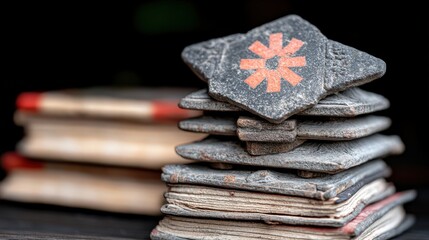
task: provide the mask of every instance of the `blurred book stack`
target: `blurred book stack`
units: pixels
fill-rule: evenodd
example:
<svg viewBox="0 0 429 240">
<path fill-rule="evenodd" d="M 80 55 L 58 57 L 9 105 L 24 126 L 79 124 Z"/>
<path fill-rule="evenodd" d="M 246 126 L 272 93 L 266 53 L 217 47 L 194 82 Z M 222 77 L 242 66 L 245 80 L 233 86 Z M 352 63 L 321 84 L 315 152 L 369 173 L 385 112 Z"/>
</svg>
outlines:
<svg viewBox="0 0 429 240">
<path fill-rule="evenodd" d="M 161 167 L 166 164 L 181 163 L 185 161 L 175 154 L 174 147 L 179 144 L 199 139 L 201 137 L 178 130 L 177 121 L 199 115 L 198 111 L 180 109 L 177 105 L 180 99 L 192 90 L 187 89 L 169 88 L 138 89 L 92 88 L 35 93 L 23 93 L 17 97 L 17 110 L 14 117 L 15 123 L 25 129 L 25 137 L 18 143 L 16 152 L 5 153 L 2 157 L 2 166 L 8 173 L 0 186 L 0 195 L 2 199 L 17 201 L 58 205 L 116 212 L 155 215 L 159 214 L 160 207 L 163 203 L 163 194 L 166 188 L 159 178 Z"/>
</svg>

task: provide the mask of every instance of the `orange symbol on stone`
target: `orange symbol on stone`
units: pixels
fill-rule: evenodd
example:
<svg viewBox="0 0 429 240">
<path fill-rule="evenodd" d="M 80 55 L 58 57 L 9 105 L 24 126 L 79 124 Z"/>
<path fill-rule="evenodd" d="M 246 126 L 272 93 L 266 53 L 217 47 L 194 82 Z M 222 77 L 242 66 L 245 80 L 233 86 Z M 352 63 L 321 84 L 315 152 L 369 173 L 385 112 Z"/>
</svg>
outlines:
<svg viewBox="0 0 429 240">
<path fill-rule="evenodd" d="M 289 67 L 301 67 L 306 66 L 306 60 L 305 56 L 292 57 L 292 55 L 300 49 L 304 43 L 300 40 L 292 38 L 288 45 L 283 48 L 283 33 L 275 33 L 269 35 L 269 49 L 259 41 L 254 42 L 248 49 L 262 58 L 256 59 L 241 59 L 240 65 L 240 69 L 247 70 L 256 70 L 244 82 L 254 89 L 266 79 L 267 81 L 267 87 L 266 92 L 280 92 L 281 88 L 281 79 L 288 81 L 291 85 L 296 86 L 302 79 L 302 77 L 292 71 Z"/>
</svg>

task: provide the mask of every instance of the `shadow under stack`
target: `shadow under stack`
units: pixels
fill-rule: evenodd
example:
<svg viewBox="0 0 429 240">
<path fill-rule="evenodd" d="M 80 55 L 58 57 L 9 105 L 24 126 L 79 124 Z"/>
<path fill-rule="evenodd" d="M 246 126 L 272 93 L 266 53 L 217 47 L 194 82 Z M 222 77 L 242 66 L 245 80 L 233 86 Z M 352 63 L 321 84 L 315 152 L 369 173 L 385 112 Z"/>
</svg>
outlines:
<svg viewBox="0 0 429 240">
<path fill-rule="evenodd" d="M 237 34 L 192 45 L 186 48 L 182 54 L 183 59 L 200 78 L 208 83 L 208 89 L 195 92 L 182 99 L 180 105 L 183 109 L 204 110 L 203 116 L 180 121 L 179 127 L 183 130 L 211 135 L 200 141 L 178 146 L 175 151 L 182 157 L 201 162 L 184 165 L 168 165 L 163 168 L 162 180 L 170 187 L 165 196 L 167 202 L 161 210 L 166 216 L 152 232 L 151 239 L 387 239 L 397 235 L 409 228 L 415 219 L 404 212 L 402 205 L 414 199 L 416 194 L 413 190 L 396 193 L 394 185 L 385 180 L 391 173 L 389 168 L 381 158 L 403 152 L 404 145 L 398 136 L 388 136 L 378 133 L 390 127 L 391 119 L 372 114 L 389 107 L 389 101 L 381 95 L 365 91 L 356 87 L 381 77 L 385 72 L 385 63 L 381 60 L 363 52 L 328 39 L 314 26 L 297 16 L 291 15 L 253 29 L 245 34 Z"/>
</svg>

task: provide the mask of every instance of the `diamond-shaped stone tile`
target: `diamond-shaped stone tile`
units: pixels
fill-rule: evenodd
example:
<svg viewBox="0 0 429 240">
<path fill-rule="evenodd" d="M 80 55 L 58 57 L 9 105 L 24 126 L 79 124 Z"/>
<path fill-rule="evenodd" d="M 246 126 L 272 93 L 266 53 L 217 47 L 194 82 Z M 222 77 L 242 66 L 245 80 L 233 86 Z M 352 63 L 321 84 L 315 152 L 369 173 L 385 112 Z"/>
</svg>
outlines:
<svg viewBox="0 0 429 240">
<path fill-rule="evenodd" d="M 328 39 L 314 26 L 296 15 L 291 15 L 255 28 L 245 34 L 237 34 L 192 45 L 185 48 L 181 56 L 195 73 L 209 83 L 209 95 L 220 101 L 226 101 L 275 123 L 282 122 L 290 116 L 317 104 L 319 100 L 328 95 L 355 86 L 363 84 L 380 77 L 385 73 L 385 64 L 382 60 L 360 51 Z"/>
</svg>

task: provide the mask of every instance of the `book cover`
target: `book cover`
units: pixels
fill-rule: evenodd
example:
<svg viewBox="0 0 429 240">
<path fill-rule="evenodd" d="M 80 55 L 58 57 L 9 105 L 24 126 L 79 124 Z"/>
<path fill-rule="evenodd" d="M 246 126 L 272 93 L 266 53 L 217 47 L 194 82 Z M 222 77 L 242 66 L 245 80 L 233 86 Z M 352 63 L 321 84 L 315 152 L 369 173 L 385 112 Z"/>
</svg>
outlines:
<svg viewBox="0 0 429 240">
<path fill-rule="evenodd" d="M 1 158 L 2 167 L 7 171 L 7 175 L 0 185 L 0 197 L 3 199 L 22 202 L 39 203 L 91 209 L 113 212 L 153 215 L 159 215 L 161 206 L 164 202 L 163 194 L 166 190 L 165 184 L 159 179 L 159 171 L 154 171 L 138 169 L 102 167 L 98 166 L 36 161 L 21 156 L 15 153 L 6 153 Z"/>
<path fill-rule="evenodd" d="M 20 94 L 17 98 L 16 102 L 17 108 L 23 111 L 35 112 L 59 116 L 78 116 L 103 118 L 130 119 L 141 121 L 157 122 L 160 121 L 175 121 L 189 117 L 196 116 L 200 112 L 181 109 L 178 106 L 180 99 L 192 91 L 192 89 L 174 88 L 116 88 L 100 87 L 98 88 L 78 89 L 62 90 L 46 92 L 25 92 Z"/>
</svg>

